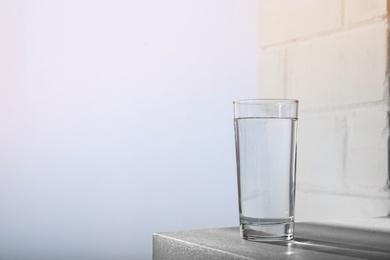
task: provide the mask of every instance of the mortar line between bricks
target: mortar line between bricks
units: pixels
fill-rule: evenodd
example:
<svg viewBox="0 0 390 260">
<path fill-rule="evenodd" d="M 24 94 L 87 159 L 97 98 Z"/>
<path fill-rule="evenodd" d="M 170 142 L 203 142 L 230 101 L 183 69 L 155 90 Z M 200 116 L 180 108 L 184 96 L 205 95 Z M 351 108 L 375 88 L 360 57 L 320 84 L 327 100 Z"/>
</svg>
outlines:
<svg viewBox="0 0 390 260">
<path fill-rule="evenodd" d="M 370 103 L 363 103 L 344 106 L 334 107 L 311 108 L 309 108 L 300 110 L 300 113 L 308 114 L 315 114 L 319 113 L 324 114 L 338 112 L 352 112 L 376 110 L 389 110 L 389 105 L 387 101 L 386 102 L 382 101 L 378 101 L 380 102 Z M 303 104 L 303 101 L 299 103 Z"/>
<path fill-rule="evenodd" d="M 344 30 L 346 29 L 347 25 L 347 15 L 346 0 L 343 0 L 341 3 L 341 25 Z"/>
<path fill-rule="evenodd" d="M 349 142 L 349 138 L 347 120 L 345 114 L 342 118 L 343 136 L 343 140 L 342 150 L 343 148 L 342 159 L 342 178 L 344 186 L 347 186 L 347 178 L 348 174 L 347 170 L 348 170 L 347 164 L 348 158 L 348 149 L 347 149 Z"/>
<path fill-rule="evenodd" d="M 358 198 L 365 198 L 384 199 L 388 199 L 389 194 L 388 190 L 383 189 L 381 192 L 378 191 L 374 193 L 365 193 L 357 192 L 352 192 L 337 190 L 329 189 L 325 188 L 315 187 L 304 185 L 297 185 L 297 191 L 300 192 L 305 193 L 309 192 L 310 193 L 323 194 L 333 196 L 340 196 Z"/>
<path fill-rule="evenodd" d="M 339 27 L 331 29 L 305 35 L 279 42 L 268 44 L 262 46 L 260 45 L 260 49 L 265 50 L 270 50 L 276 48 L 285 47 L 289 47 L 293 46 L 297 44 L 309 43 L 315 41 L 320 41 L 325 38 L 332 37 L 336 37 L 339 35 L 346 33 L 354 33 L 360 30 L 366 30 L 371 28 L 369 27 L 377 27 L 382 26 L 387 27 L 387 16 L 380 16 L 373 20 L 366 21 L 355 25 L 344 28 L 340 25 Z"/>
</svg>

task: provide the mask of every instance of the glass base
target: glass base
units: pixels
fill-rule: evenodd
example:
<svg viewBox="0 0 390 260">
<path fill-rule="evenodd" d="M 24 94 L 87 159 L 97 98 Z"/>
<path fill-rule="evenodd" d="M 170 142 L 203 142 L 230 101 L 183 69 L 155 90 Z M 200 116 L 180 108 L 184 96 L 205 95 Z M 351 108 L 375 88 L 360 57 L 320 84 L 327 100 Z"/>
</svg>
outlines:
<svg viewBox="0 0 390 260">
<path fill-rule="evenodd" d="M 294 229 L 294 223 L 292 220 L 291 222 L 272 224 L 263 225 L 255 224 L 257 225 L 241 224 L 240 227 L 241 235 L 243 239 L 251 241 L 265 242 L 268 241 L 290 241 L 294 239 L 293 233 Z"/>
</svg>

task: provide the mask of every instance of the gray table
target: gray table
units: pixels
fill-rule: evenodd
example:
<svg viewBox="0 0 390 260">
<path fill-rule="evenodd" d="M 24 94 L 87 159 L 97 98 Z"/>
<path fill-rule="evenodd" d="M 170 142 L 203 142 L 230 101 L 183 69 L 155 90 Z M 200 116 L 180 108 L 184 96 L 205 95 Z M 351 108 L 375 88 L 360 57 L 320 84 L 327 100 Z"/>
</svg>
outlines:
<svg viewBox="0 0 390 260">
<path fill-rule="evenodd" d="M 390 218 L 385 217 L 361 220 L 352 220 L 305 223 L 296 223 L 295 241 L 289 242 L 252 242 L 241 239 L 238 227 L 233 227 L 186 231 L 158 233 L 153 234 L 153 260 L 213 259 L 310 259 L 383 259 L 390 260 Z"/>
</svg>

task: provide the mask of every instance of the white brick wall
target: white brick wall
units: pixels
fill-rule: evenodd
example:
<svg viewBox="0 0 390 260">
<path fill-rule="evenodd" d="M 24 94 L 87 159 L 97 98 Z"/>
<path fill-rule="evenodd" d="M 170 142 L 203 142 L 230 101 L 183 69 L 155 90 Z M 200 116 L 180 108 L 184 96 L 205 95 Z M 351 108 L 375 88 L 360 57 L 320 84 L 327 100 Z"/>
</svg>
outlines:
<svg viewBox="0 0 390 260">
<path fill-rule="evenodd" d="M 345 139 L 346 131 L 345 126 L 346 122 L 343 116 L 332 114 L 314 114 L 308 115 L 301 113 L 299 117 L 298 159 L 299 165 L 298 169 L 299 171 L 298 179 L 300 185 L 316 187 L 323 189 L 329 187 L 339 189 L 344 186 L 344 167 Z"/>
<path fill-rule="evenodd" d="M 307 36 L 316 35 L 320 33 L 334 30 L 341 26 L 342 20 L 342 1 L 338 0 L 329 0 L 325 1 L 321 0 L 297 0 L 293 1 L 285 0 L 259 0 L 259 42 L 262 47 L 288 41 Z M 322 19 L 318 19 L 318 17 L 322 17 Z"/>
<path fill-rule="evenodd" d="M 332 0 L 328 1 L 302 0 L 277 0 L 273 1 L 259 0 L 259 97 L 282 97 L 300 99 L 298 146 L 297 193 L 297 221 L 321 219 L 380 216 L 389 214 L 390 207 L 387 183 L 389 177 L 388 162 L 389 153 L 388 149 L 389 127 L 388 116 L 389 86 L 387 65 L 389 61 L 388 46 L 388 17 L 386 0 Z"/>
<path fill-rule="evenodd" d="M 349 189 L 376 190 L 380 190 L 384 188 L 388 178 L 387 169 L 388 150 L 387 145 L 388 134 L 387 110 L 384 108 L 372 108 L 359 111 L 346 113 L 348 134 L 346 145 L 346 167 L 345 171 L 346 177 L 346 184 Z"/>
<path fill-rule="evenodd" d="M 383 99 L 386 76 L 386 27 L 381 23 L 341 33 L 336 33 L 311 40 L 295 44 L 289 48 L 289 73 L 288 78 L 291 95 L 300 97 L 306 99 L 303 108 L 307 109 L 312 108 L 320 108 L 340 106 L 362 103 L 379 101 Z"/>
<path fill-rule="evenodd" d="M 360 23 L 376 19 L 381 19 L 387 16 L 387 0 L 346 0 L 346 8 L 345 15 L 347 23 L 346 25 L 350 27 Z"/>
</svg>

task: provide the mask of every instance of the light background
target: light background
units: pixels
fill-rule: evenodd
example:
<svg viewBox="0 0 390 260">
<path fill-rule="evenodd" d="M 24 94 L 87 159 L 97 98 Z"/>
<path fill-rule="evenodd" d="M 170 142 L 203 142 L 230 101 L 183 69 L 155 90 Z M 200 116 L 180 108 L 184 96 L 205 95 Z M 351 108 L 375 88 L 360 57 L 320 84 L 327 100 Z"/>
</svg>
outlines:
<svg viewBox="0 0 390 260">
<path fill-rule="evenodd" d="M 152 239 L 153 232 L 238 225 L 238 216 L 234 149 L 232 100 L 256 97 L 257 65 L 256 0 L 208 0 L 86 1 L 0 0 L 0 259 L 96 259 L 151 259 Z"/>
</svg>

